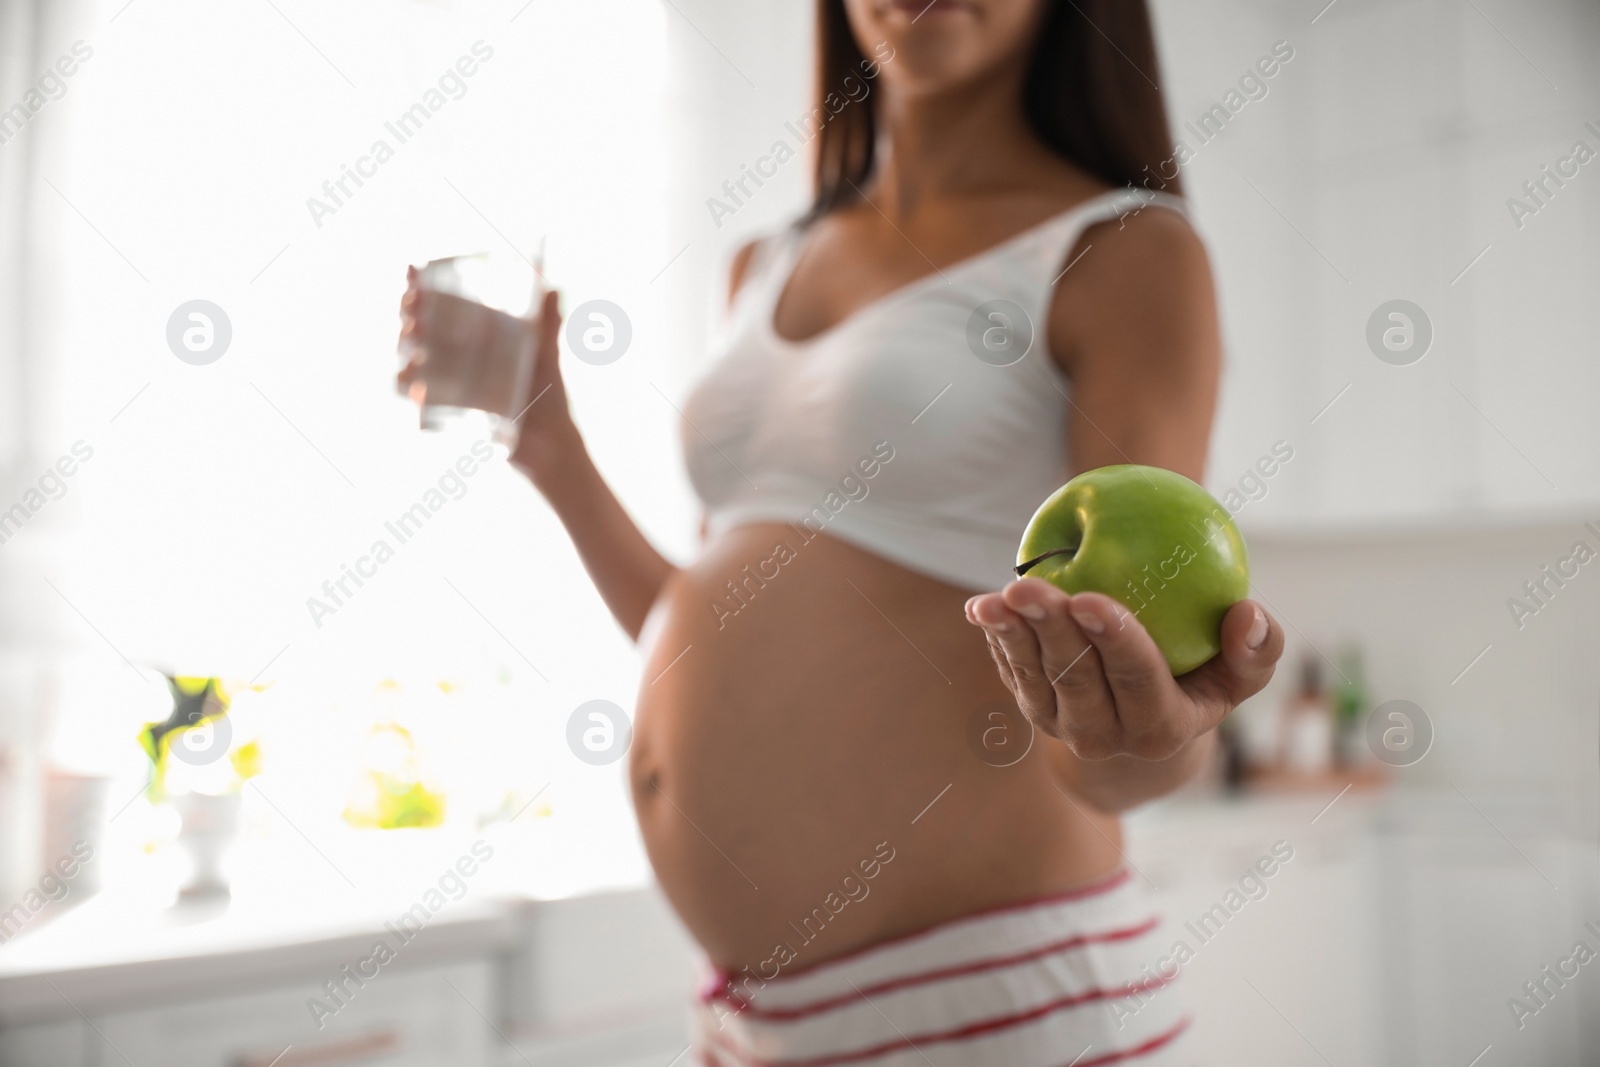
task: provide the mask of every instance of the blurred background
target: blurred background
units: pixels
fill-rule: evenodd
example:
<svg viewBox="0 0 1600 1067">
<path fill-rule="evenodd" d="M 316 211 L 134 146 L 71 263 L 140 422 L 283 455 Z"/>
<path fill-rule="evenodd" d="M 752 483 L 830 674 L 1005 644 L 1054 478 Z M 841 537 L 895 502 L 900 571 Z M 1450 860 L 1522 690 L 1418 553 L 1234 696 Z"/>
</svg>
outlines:
<svg viewBox="0 0 1600 1067">
<path fill-rule="evenodd" d="M 811 5 L 790 0 L 356 0 L 331 7 L 294 0 L 0 0 L 0 749 L 0 1064 L 667 1064 L 683 1052 L 693 953 L 650 881 L 621 768 L 573 759 L 567 718 L 590 699 L 631 711 L 639 660 L 592 591 L 564 532 L 523 481 L 498 462 L 445 482 L 470 439 L 424 434 L 391 385 L 403 266 L 459 252 L 545 252 L 565 307 L 605 298 L 631 322 L 628 358 L 603 366 L 563 360 L 577 417 L 601 469 L 659 547 L 683 560 L 699 521 L 676 447 L 676 403 L 705 364 L 733 248 L 792 219 L 807 203 L 810 173 L 796 129 L 811 107 Z M 1189 985 L 1208 1062 L 1250 1064 L 1572 1064 L 1600 1062 L 1600 974 L 1575 959 L 1579 943 L 1600 952 L 1600 562 L 1600 303 L 1600 6 L 1580 0 L 1154 0 L 1170 119 L 1191 151 L 1183 175 L 1218 278 L 1228 365 L 1208 479 L 1250 541 L 1258 595 L 1286 622 L 1292 645 L 1274 685 L 1230 720 L 1225 759 L 1205 780 L 1131 818 L 1129 860 L 1178 922 L 1202 915 L 1280 841 L 1294 858 L 1196 954 Z M 449 503 L 328 613 L 311 609 L 408 508 L 436 489 Z M 193 300 L 209 301 L 227 350 L 206 366 L 175 360 L 169 321 Z M 186 700 L 209 709 L 208 725 L 153 764 L 150 730 Z M 732 210 L 723 186 L 781 141 L 800 154 Z M 371 956 L 377 936 L 404 947 L 351 997 L 328 993 Z M 1239 80 L 1275 49 L 1281 67 L 1240 105 Z M 401 138 L 392 125 L 421 101 L 432 116 Z"/>
</svg>

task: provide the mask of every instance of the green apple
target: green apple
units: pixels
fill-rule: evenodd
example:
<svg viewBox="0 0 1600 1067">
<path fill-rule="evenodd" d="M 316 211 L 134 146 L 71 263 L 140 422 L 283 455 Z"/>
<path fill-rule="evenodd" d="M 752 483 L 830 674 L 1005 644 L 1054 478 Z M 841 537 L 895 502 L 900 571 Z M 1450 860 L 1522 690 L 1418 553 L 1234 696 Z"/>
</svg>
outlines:
<svg viewBox="0 0 1600 1067">
<path fill-rule="evenodd" d="M 1229 607 L 1249 595 L 1249 570 L 1245 544 L 1231 516 L 1204 488 L 1184 476 L 1159 468 L 1132 464 L 1102 467 L 1078 475 L 1044 501 L 1028 524 L 1018 552 L 1016 573 L 1045 580 L 1070 594 L 1097 591 L 1125 605 L 1151 635 L 1175 677 L 1192 670 L 1220 652 L 1220 624 Z"/>
</svg>

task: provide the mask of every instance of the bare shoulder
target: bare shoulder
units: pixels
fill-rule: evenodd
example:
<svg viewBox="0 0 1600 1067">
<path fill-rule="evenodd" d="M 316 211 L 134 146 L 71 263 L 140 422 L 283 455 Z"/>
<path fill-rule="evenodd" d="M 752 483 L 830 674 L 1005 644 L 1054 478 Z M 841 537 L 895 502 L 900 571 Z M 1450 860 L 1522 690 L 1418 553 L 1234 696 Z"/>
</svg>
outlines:
<svg viewBox="0 0 1600 1067">
<path fill-rule="evenodd" d="M 1059 280 L 1052 298 L 1053 307 L 1076 303 L 1095 304 L 1122 293 L 1172 295 L 1175 290 L 1191 291 L 1209 300 L 1211 276 L 1205 246 L 1183 213 L 1156 202 L 1133 203 L 1122 215 L 1090 226 L 1080 236 L 1074 249 L 1060 248 L 1061 266 L 1077 261 L 1072 270 Z M 1030 178 L 1031 191 L 1015 199 L 1023 211 L 1035 218 L 1047 218 L 1083 205 L 1118 188 L 1068 161 L 1053 157 L 1041 160 Z"/>
<path fill-rule="evenodd" d="M 1051 301 L 1049 331 L 1052 352 L 1067 370 L 1088 351 L 1112 349 L 1127 355 L 1134 346 L 1153 357 L 1165 352 L 1168 358 L 1214 348 L 1217 329 L 1214 284 L 1205 245 L 1183 214 L 1163 207 L 1146 206 L 1138 211 L 1091 226 L 1070 253 L 1074 265 L 1060 280 Z"/>
<path fill-rule="evenodd" d="M 1125 215 L 1093 225 L 1086 230 L 1074 255 L 1089 249 L 1081 264 L 1086 270 L 1074 270 L 1061 290 L 1068 294 L 1075 288 L 1103 295 L 1103 291 L 1137 282 L 1136 289 L 1160 288 L 1166 296 L 1174 295 L 1173 289 L 1186 289 L 1204 285 L 1209 292 L 1210 268 L 1205 245 L 1183 214 L 1165 207 L 1147 205 Z"/>
</svg>

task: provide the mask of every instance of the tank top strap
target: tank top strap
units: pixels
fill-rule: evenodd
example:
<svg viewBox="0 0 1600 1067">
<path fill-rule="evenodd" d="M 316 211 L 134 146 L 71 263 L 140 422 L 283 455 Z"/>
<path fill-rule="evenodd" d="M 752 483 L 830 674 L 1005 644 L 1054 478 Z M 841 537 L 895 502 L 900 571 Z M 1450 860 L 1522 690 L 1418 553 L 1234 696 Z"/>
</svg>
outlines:
<svg viewBox="0 0 1600 1067">
<path fill-rule="evenodd" d="M 1184 199 L 1171 194 L 1126 185 L 1096 196 L 1039 225 L 1024 249 L 1019 250 L 1033 273 L 1042 274 L 1042 281 L 1047 287 L 1055 282 L 1071 264 L 1083 234 L 1095 225 L 1116 220 L 1122 225 L 1148 208 L 1157 207 L 1175 211 L 1187 219 L 1188 213 Z"/>
<path fill-rule="evenodd" d="M 757 240 L 747 267 L 741 297 L 748 295 L 750 303 L 770 308 L 776 302 L 789 273 L 793 258 L 801 242 L 803 227 L 796 222 Z"/>
</svg>

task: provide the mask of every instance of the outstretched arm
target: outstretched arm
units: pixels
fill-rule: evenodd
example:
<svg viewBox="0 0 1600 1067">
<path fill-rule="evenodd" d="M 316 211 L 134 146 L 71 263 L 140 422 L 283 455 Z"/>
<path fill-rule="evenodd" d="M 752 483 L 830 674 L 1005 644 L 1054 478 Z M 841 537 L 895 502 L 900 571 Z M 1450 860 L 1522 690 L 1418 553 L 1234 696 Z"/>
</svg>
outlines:
<svg viewBox="0 0 1600 1067">
<path fill-rule="evenodd" d="M 1266 685 L 1283 650 L 1283 633 L 1262 607 L 1248 600 L 1234 606 L 1223 621 L 1221 655 L 1175 680 L 1150 636 L 1128 610 L 1108 597 L 1087 593 L 1070 596 L 1044 581 L 1025 578 L 998 592 L 971 598 L 967 619 L 983 629 L 1000 672 L 1020 708 L 1039 729 L 1064 743 L 1049 750 L 1064 785 L 1100 811 L 1117 812 L 1172 791 L 1203 766 L 1214 746 L 1214 728 L 1233 707 Z M 1203 246 L 1180 215 L 1154 207 L 1124 221 L 1095 227 L 1071 255 L 1084 257 L 1062 280 L 1053 299 L 1049 332 L 1052 351 L 1071 379 L 1069 448 L 1078 471 L 1114 464 L 1135 463 L 1168 468 L 1198 481 L 1203 475 L 1221 362 L 1214 292 Z"/>
</svg>

